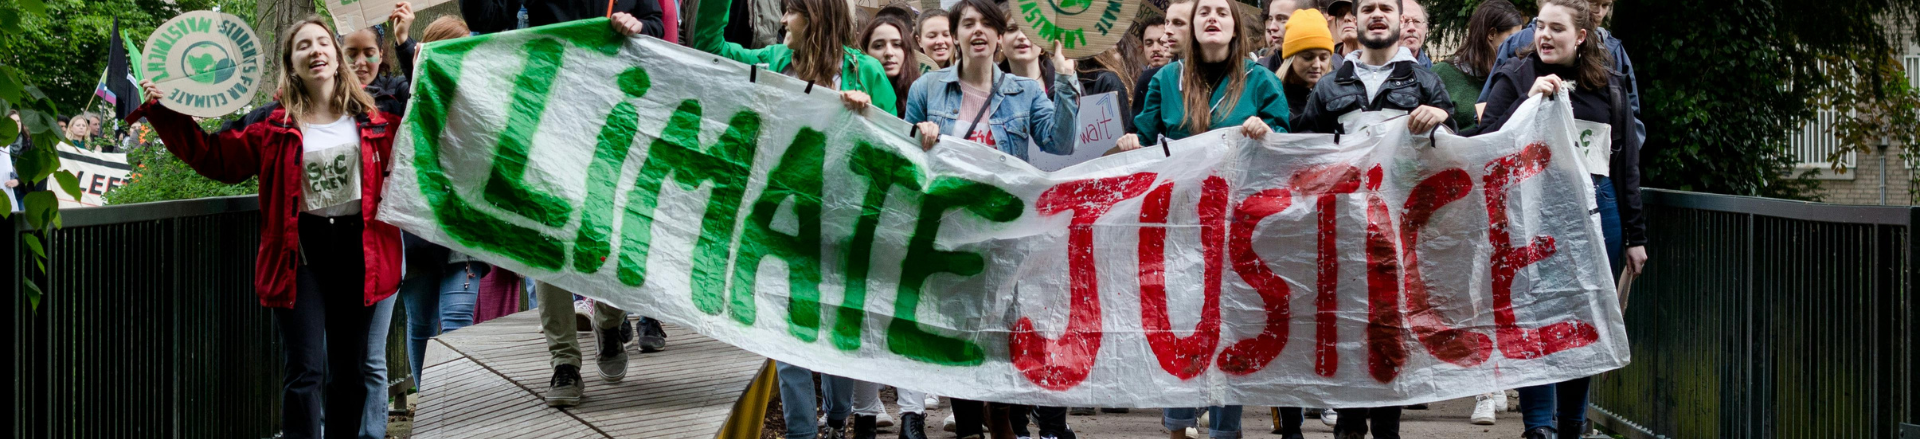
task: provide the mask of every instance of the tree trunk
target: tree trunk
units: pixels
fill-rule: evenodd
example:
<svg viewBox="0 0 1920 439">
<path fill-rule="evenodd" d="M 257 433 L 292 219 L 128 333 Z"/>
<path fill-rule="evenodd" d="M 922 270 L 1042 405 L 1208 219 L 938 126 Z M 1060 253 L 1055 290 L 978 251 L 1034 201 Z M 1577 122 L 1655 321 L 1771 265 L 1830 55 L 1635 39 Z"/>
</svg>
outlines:
<svg viewBox="0 0 1920 439">
<path fill-rule="evenodd" d="M 263 52 L 267 53 L 262 78 L 261 93 L 255 93 L 255 104 L 263 104 L 272 100 L 279 94 L 279 80 L 282 75 L 279 57 L 279 39 L 285 28 L 296 22 L 316 13 L 315 4 L 312 0 L 258 0 L 256 7 L 256 31 L 264 42 Z"/>
</svg>

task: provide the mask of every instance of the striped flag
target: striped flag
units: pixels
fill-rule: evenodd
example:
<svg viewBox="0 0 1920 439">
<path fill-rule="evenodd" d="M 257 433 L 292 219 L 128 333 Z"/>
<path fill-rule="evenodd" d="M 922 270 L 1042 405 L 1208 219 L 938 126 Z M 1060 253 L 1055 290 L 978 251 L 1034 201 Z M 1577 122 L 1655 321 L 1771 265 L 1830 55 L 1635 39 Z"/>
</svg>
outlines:
<svg viewBox="0 0 1920 439">
<path fill-rule="evenodd" d="M 95 95 L 111 104 L 117 105 L 117 96 L 107 85 L 108 72 L 103 69 L 103 73 L 97 84 L 96 90 L 94 91 Z"/>
</svg>

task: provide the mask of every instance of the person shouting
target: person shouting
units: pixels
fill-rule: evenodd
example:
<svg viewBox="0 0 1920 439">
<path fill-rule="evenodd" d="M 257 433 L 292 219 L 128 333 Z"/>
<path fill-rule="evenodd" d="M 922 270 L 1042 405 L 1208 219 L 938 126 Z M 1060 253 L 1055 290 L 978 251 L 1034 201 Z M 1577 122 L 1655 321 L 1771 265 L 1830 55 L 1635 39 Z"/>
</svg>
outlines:
<svg viewBox="0 0 1920 439">
<path fill-rule="evenodd" d="M 1048 90 L 1040 81 L 1002 71 L 995 65 L 1010 27 L 1004 11 L 990 0 L 962 0 L 948 13 L 949 30 L 959 51 L 955 64 L 926 74 L 910 88 L 902 118 L 916 125 L 923 149 L 934 149 L 942 135 L 965 139 L 991 147 L 1023 161 L 1029 160 L 1030 145 L 1057 155 L 1071 155 L 1074 145 L 1074 120 L 1080 88 L 1072 74 L 1075 64 L 1065 59 L 1056 47 L 1052 61 L 1061 70 L 1053 73 L 1052 87 Z M 958 399 L 951 400 L 956 432 L 960 438 L 981 438 L 983 424 L 989 422 L 995 437 L 1012 437 L 1012 424 L 1005 418 L 1010 406 Z"/>
<path fill-rule="evenodd" d="M 400 278 L 400 230 L 376 219 L 387 174 L 392 165 L 391 146 L 400 119 L 379 110 L 350 70 L 332 31 L 319 17 L 309 17 L 286 28 L 279 40 L 281 99 L 260 108 L 208 135 L 190 117 L 159 104 L 162 91 L 150 81 L 141 82 L 148 101 L 128 116 L 130 121 L 146 118 L 172 153 L 203 176 L 232 185 L 257 176 L 262 216 L 261 247 L 256 260 L 255 286 L 262 305 L 272 308 L 286 351 L 282 395 L 282 429 L 287 438 L 354 437 L 361 432 L 367 390 L 362 366 L 369 354 L 368 335 L 374 304 L 395 294 Z"/>
<path fill-rule="evenodd" d="M 1638 274 L 1646 263 L 1646 228 L 1639 187 L 1640 140 L 1635 132 L 1626 76 L 1611 69 L 1612 61 L 1597 35 L 1597 21 L 1584 0 L 1546 0 L 1541 3 L 1532 47 L 1522 49 L 1516 62 L 1509 62 L 1493 75 L 1486 111 L 1477 132 L 1490 133 L 1501 129 L 1524 99 L 1535 96 L 1554 96 L 1562 91 L 1569 93 L 1577 127 L 1610 134 L 1596 137 L 1582 155 L 1590 171 L 1608 258 L 1616 277 L 1623 271 Z M 1580 438 L 1586 432 L 1585 419 L 1591 377 L 1519 389 L 1525 439 Z"/>
<path fill-rule="evenodd" d="M 1407 111 L 1407 127 L 1412 133 L 1425 134 L 1448 123 L 1454 104 L 1437 76 L 1427 69 L 1419 67 L 1411 51 L 1399 45 L 1401 38 L 1401 0 L 1361 0 L 1356 4 L 1359 50 L 1338 65 L 1333 75 L 1322 78 L 1309 95 L 1295 127 L 1299 132 L 1342 133 L 1361 128 L 1343 126 L 1340 117 L 1358 112 Z M 1398 439 L 1401 407 L 1371 407 L 1339 409 L 1335 429 L 1337 439 L 1359 438 L 1367 435 L 1371 422 L 1373 438 Z"/>
<path fill-rule="evenodd" d="M 847 3 L 839 0 L 784 0 L 782 22 L 787 30 L 784 42 L 757 49 L 750 49 L 722 39 L 730 13 L 730 1 L 707 1 L 699 4 L 698 25 L 691 39 L 691 47 L 747 64 L 764 64 L 770 69 L 821 87 L 840 90 L 842 101 L 850 111 L 863 112 L 872 106 L 894 115 L 897 99 L 886 69 L 875 59 L 848 45 L 853 35 L 854 23 Z M 838 437 L 847 431 L 857 380 L 824 375 L 820 386 L 827 418 L 825 431 L 816 427 L 815 387 L 812 370 L 782 362 L 777 367 L 788 438 Z"/>
<path fill-rule="evenodd" d="M 1228 0 L 1200 0 L 1193 3 L 1181 37 L 1181 59 L 1158 70 L 1148 83 L 1142 112 L 1135 116 L 1136 133 L 1123 136 L 1116 142 L 1122 151 L 1140 148 L 1144 144 L 1158 144 L 1162 139 L 1177 140 L 1214 129 L 1238 126 L 1241 135 L 1258 140 L 1273 132 L 1287 132 L 1288 108 L 1277 78 L 1255 62 L 1243 57 L 1251 43 L 1240 31 L 1233 3 Z M 1209 435 L 1214 438 L 1240 438 L 1242 406 L 1237 405 L 1209 407 Z M 1184 439 L 1186 429 L 1197 425 L 1197 410 L 1192 408 L 1168 408 L 1163 413 L 1163 424 L 1173 439 Z"/>
</svg>

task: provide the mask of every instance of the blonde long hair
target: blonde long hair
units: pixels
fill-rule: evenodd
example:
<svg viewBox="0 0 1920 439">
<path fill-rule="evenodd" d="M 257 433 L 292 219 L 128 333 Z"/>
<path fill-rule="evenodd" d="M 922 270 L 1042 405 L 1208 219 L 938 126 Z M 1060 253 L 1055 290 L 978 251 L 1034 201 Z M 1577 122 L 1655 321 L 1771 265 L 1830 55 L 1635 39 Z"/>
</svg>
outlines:
<svg viewBox="0 0 1920 439">
<path fill-rule="evenodd" d="M 291 58 L 296 33 L 308 25 L 318 26 L 330 36 L 337 34 L 318 16 L 312 15 L 289 26 L 280 37 L 280 80 L 282 91 L 280 101 L 287 111 L 287 116 L 296 120 L 313 109 L 317 101 L 300 78 L 296 75 Z M 334 93 L 329 103 L 347 114 L 356 116 L 365 115 L 377 110 L 373 98 L 364 91 L 356 76 L 347 70 L 340 44 L 336 41 L 333 47 L 333 65 L 336 70 L 334 80 Z"/>
</svg>

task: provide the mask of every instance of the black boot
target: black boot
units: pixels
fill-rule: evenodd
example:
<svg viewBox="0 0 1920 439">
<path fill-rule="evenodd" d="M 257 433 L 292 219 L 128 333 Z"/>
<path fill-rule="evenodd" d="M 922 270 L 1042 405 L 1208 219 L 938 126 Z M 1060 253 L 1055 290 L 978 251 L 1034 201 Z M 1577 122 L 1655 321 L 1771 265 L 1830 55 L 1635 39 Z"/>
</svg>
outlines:
<svg viewBox="0 0 1920 439">
<path fill-rule="evenodd" d="M 837 421 L 829 419 L 824 427 L 817 432 L 816 439 L 847 439 L 849 430 L 846 427 L 846 420 L 839 420 Z"/>
<path fill-rule="evenodd" d="M 899 439 L 927 439 L 925 432 L 925 416 L 921 413 L 902 413 L 900 421 L 900 426 Z"/>
<path fill-rule="evenodd" d="M 1563 439 L 1575 439 L 1582 438 L 1590 430 L 1584 422 L 1575 423 L 1561 422 L 1557 427 L 1557 431 L 1561 432 L 1557 436 Z"/>
<path fill-rule="evenodd" d="M 1523 434 L 1522 439 L 1555 439 L 1557 435 L 1552 427 L 1541 426 L 1528 430 Z"/>
<path fill-rule="evenodd" d="M 877 431 L 877 417 L 870 415 L 856 415 L 854 419 L 851 435 L 852 439 L 876 439 Z"/>
</svg>

